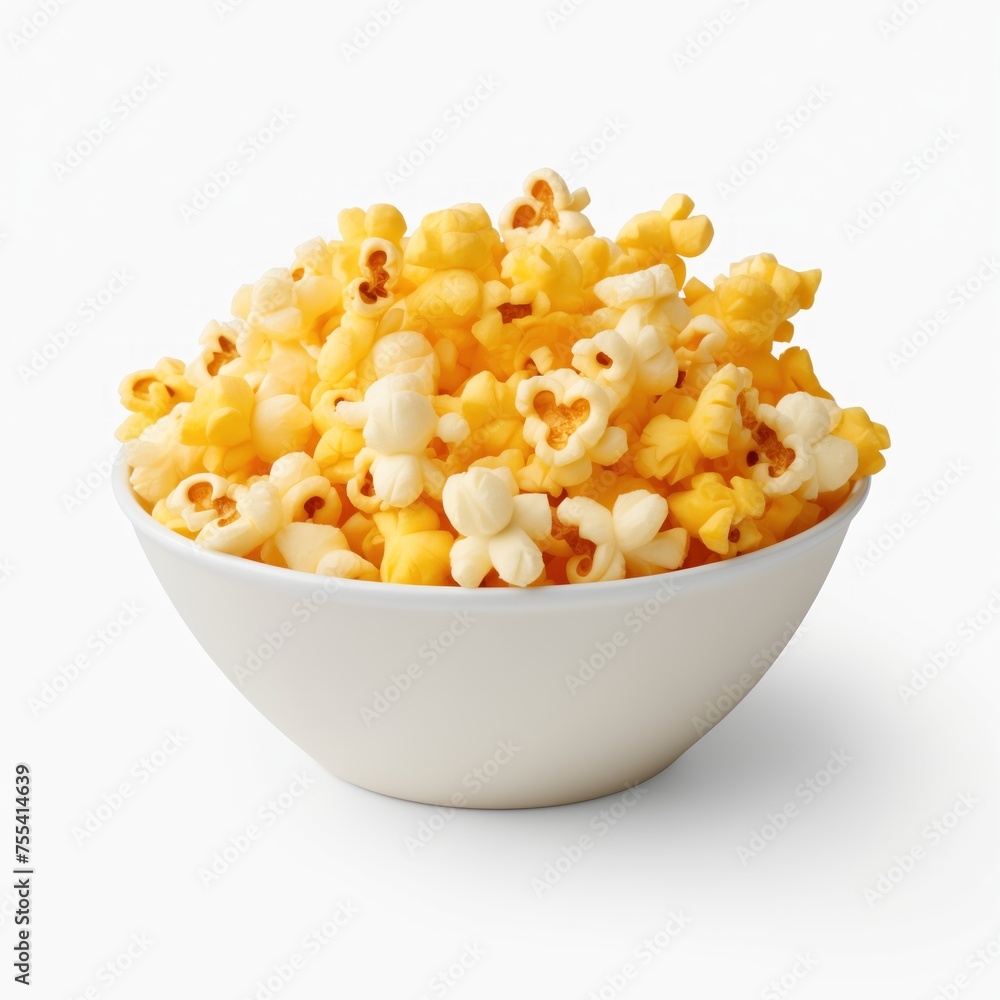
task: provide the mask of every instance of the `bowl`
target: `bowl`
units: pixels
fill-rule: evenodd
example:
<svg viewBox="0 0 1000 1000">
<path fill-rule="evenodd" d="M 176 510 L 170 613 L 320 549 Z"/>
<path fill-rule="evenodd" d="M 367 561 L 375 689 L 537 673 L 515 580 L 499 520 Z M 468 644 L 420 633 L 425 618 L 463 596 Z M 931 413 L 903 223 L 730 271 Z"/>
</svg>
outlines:
<svg viewBox="0 0 1000 1000">
<path fill-rule="evenodd" d="M 650 778 L 668 766 L 737 705 L 781 653 L 819 593 L 857 511 L 867 497 L 869 480 L 859 481 L 838 511 L 791 539 L 726 562 L 622 581 L 530 589 L 469 590 L 324 578 L 210 551 L 160 525 L 143 508 L 129 485 L 127 465 L 119 459 L 113 476 L 115 494 L 167 596 L 208 655 L 254 707 L 323 767 L 348 782 L 394 797 L 447 807 L 520 808 L 571 803 L 618 792 Z"/>
</svg>

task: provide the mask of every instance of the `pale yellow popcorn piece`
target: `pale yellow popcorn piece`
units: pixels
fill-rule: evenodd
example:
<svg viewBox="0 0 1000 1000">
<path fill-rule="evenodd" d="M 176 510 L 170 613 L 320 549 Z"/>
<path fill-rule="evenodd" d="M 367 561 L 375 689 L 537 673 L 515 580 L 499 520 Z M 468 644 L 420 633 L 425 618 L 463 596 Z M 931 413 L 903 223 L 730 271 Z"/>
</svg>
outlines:
<svg viewBox="0 0 1000 1000">
<path fill-rule="evenodd" d="M 752 379 L 749 371 L 730 363 L 716 373 L 701 392 L 688 422 L 693 440 L 706 458 L 719 458 L 728 453 L 730 434 L 735 422 L 739 421 L 738 396 L 750 387 Z"/>
<path fill-rule="evenodd" d="M 366 445 L 355 458 L 355 475 L 347 485 L 348 498 L 359 509 L 369 512 L 390 507 L 407 507 L 424 493 L 439 498 L 445 478 L 441 463 L 426 454 L 430 441 L 436 437 L 445 442 L 456 442 L 469 435 L 469 426 L 462 416 L 452 413 L 439 417 L 429 399 L 423 392 L 423 383 L 417 374 L 396 374 L 380 378 L 369 387 L 362 403 L 343 402 L 337 405 L 337 413 L 347 425 L 361 429 Z M 366 483 L 370 475 L 371 493 L 365 493 Z"/>
<path fill-rule="evenodd" d="M 305 452 L 292 452 L 282 456 L 273 463 L 268 478 L 277 488 L 281 499 L 283 519 L 286 524 L 308 520 L 328 525 L 336 525 L 342 513 L 342 501 L 330 481 L 322 474 L 319 463 Z"/>
<path fill-rule="evenodd" d="M 583 496 L 565 498 L 558 506 L 557 515 L 561 524 L 576 528 L 580 538 L 592 543 L 593 551 L 574 555 L 566 565 L 567 578 L 573 583 L 580 583 L 624 579 L 627 569 L 656 572 L 678 568 L 682 563 L 687 551 L 687 532 L 682 529 L 660 530 L 667 516 L 669 503 L 660 495 L 643 489 L 619 495 L 610 511 L 595 500 Z"/>
<path fill-rule="evenodd" d="M 196 534 L 206 525 L 220 516 L 218 504 L 226 499 L 230 483 L 225 477 L 207 473 L 197 473 L 184 479 L 168 495 L 163 502 L 165 513 L 171 517 L 181 519 L 188 531 Z"/>
<path fill-rule="evenodd" d="M 125 460 L 131 469 L 129 481 L 137 494 L 149 503 L 153 503 L 166 496 L 185 478 L 198 471 L 206 448 L 184 444 L 182 440 L 182 422 L 189 404 L 180 403 L 167 414 L 143 430 L 139 436 L 125 443 Z"/>
<path fill-rule="evenodd" d="M 841 421 L 842 412 L 833 401 L 801 392 L 785 395 L 774 407 L 761 403 L 756 410 L 756 419 L 771 430 L 779 443 L 779 449 L 761 449 L 759 463 L 752 469 L 752 477 L 769 497 L 793 493 L 806 500 L 815 499 L 818 494 L 837 490 L 848 481 L 858 467 L 858 449 L 852 442 L 832 433 Z"/>
<path fill-rule="evenodd" d="M 408 240 L 405 251 L 406 264 L 419 268 L 436 270 L 459 269 L 477 271 L 493 264 L 493 248 L 499 245 L 500 236 L 493 228 L 488 215 L 480 205 L 465 204 L 426 215 L 418 228 Z"/>
<path fill-rule="evenodd" d="M 619 317 L 614 327 L 626 337 L 633 336 L 646 325 L 653 325 L 659 332 L 669 336 L 683 329 L 691 319 L 691 311 L 679 296 L 673 273 L 667 265 L 659 264 L 641 270 L 605 278 L 594 286 L 594 294 Z"/>
<path fill-rule="evenodd" d="M 196 538 L 197 543 L 209 549 L 243 557 L 260 546 L 282 527 L 281 503 L 277 488 L 265 479 L 260 479 L 249 486 L 235 485 L 230 487 L 225 502 L 216 501 L 218 517 L 207 524 L 200 530 Z"/>
<path fill-rule="evenodd" d="M 570 369 L 558 369 L 545 375 L 531 377 L 519 383 L 515 401 L 517 409 L 525 419 L 522 433 L 525 441 L 544 465 L 552 468 L 553 474 L 566 486 L 581 482 L 590 476 L 593 462 L 605 465 L 615 462 L 626 452 L 628 438 L 622 429 L 608 425 L 612 407 L 611 397 L 600 385 Z"/>
<path fill-rule="evenodd" d="M 438 353 L 423 334 L 410 330 L 400 330 L 376 339 L 368 356 L 358 368 L 362 378 L 369 385 L 382 378 L 392 375 L 409 375 L 420 381 L 421 391 L 430 396 L 437 391 L 441 367 Z"/>
<path fill-rule="evenodd" d="M 636 471 L 643 476 L 665 480 L 668 484 L 673 485 L 693 474 L 702 453 L 694 440 L 688 421 L 663 414 L 658 414 L 652 418 L 643 430 L 640 439 L 640 448 L 636 451 L 634 460 Z"/>
<path fill-rule="evenodd" d="M 359 315 L 371 318 L 381 316 L 395 301 L 394 291 L 402 268 L 402 253 L 397 246 L 388 240 L 377 238 L 368 238 L 362 242 L 359 259 L 359 267 L 363 276 L 355 279 L 343 290 L 344 307 Z"/>
<path fill-rule="evenodd" d="M 185 368 L 185 375 L 189 383 L 197 388 L 208 383 L 215 375 L 219 374 L 221 368 L 238 357 L 237 345 L 244 323 L 239 319 L 223 323 L 212 320 L 206 325 L 199 339 L 203 351 Z"/>
<path fill-rule="evenodd" d="M 537 541 L 548 537 L 551 527 L 551 515 L 548 501 L 543 494 L 520 494 L 513 474 L 505 465 L 491 469 L 479 466 L 447 478 L 442 495 L 445 513 L 460 537 L 450 549 L 451 576 L 463 587 L 478 587 L 489 572 L 495 568 L 501 580 L 513 586 L 527 587 L 539 577 L 543 569 L 543 557 Z"/>
<path fill-rule="evenodd" d="M 267 562 L 278 564 L 277 557 L 290 569 L 338 578 L 379 581 L 379 569 L 351 549 L 347 538 L 341 530 L 330 525 L 301 522 L 295 522 L 284 526 L 266 543 L 262 555 Z"/>
<path fill-rule="evenodd" d="M 266 462 L 274 462 L 287 453 L 303 450 L 313 430 L 311 410 L 297 396 L 289 393 L 282 393 L 256 400 L 250 419 L 250 431 L 253 447 L 257 455 Z"/>
<path fill-rule="evenodd" d="M 590 197 L 585 187 L 571 192 L 563 178 L 551 169 L 543 168 L 528 175 L 523 184 L 524 196 L 511 201 L 501 210 L 498 227 L 508 250 L 532 241 L 550 244 L 561 238 L 565 240 L 581 240 L 594 234 L 594 228 L 582 211 L 590 204 Z"/>
</svg>

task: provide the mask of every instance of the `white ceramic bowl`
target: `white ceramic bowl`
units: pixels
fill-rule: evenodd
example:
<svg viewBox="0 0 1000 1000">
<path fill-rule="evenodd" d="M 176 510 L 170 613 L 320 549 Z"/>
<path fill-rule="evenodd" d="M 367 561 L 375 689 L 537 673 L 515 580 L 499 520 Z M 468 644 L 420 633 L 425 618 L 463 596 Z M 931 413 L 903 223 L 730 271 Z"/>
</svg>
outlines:
<svg viewBox="0 0 1000 1000">
<path fill-rule="evenodd" d="M 208 551 L 158 524 L 136 501 L 121 460 L 114 474 L 114 491 L 166 593 L 206 652 L 258 710 L 319 763 L 346 781 L 392 796 L 431 804 L 491 808 L 533 807 L 573 802 L 613 793 L 652 777 L 676 759 L 741 700 L 783 649 L 812 604 L 834 561 L 852 518 L 867 497 L 869 480 L 860 481 L 842 507 L 818 525 L 791 539 L 724 563 L 625 581 L 531 589 L 469 590 L 333 580 Z"/>
</svg>

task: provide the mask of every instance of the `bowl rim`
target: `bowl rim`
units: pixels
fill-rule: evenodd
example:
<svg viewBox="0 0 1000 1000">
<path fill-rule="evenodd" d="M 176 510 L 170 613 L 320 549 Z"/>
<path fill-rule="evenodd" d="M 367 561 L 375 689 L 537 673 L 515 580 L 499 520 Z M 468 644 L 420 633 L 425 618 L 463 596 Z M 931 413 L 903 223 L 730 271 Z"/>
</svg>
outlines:
<svg viewBox="0 0 1000 1000">
<path fill-rule="evenodd" d="M 669 593 L 703 589 L 794 560 L 838 533 L 852 520 L 870 494 L 871 476 L 858 480 L 839 508 L 818 523 L 793 537 L 721 562 L 628 579 L 573 585 L 558 585 L 529 588 L 464 588 L 456 586 L 420 585 L 341 579 L 279 567 L 203 548 L 159 523 L 145 510 L 131 486 L 123 446 L 116 455 L 111 478 L 115 498 L 139 536 L 214 573 L 245 581 L 258 579 L 301 594 L 341 592 L 359 604 L 404 604 L 409 608 L 423 606 L 429 609 L 486 610 L 515 607 L 520 611 L 546 611 L 562 605 L 581 606 L 633 600 L 644 601 L 667 585 Z"/>
</svg>

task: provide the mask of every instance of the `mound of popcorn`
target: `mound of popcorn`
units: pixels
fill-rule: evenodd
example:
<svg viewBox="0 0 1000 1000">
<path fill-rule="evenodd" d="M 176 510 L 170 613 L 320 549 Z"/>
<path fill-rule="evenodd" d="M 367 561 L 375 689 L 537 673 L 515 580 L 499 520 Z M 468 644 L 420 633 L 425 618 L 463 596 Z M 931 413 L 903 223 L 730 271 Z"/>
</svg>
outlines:
<svg viewBox="0 0 1000 1000">
<path fill-rule="evenodd" d="M 798 534 L 837 510 L 857 480 L 881 470 L 889 433 L 858 407 L 841 408 L 817 379 L 807 350 L 791 345 L 794 315 L 812 306 L 821 271 L 795 271 L 765 252 L 743 259 L 709 285 L 687 274 L 686 260 L 704 253 L 714 235 L 711 222 L 682 194 L 629 220 L 615 239 L 597 236 L 585 213 L 590 196 L 546 168 L 532 173 L 494 225 L 482 205 L 465 203 L 426 215 L 411 236 L 401 212 L 386 203 L 339 213 L 340 240 L 313 239 L 297 248 L 289 267 L 273 268 L 234 294 L 231 320 L 208 323 L 191 364 L 168 358 L 123 380 L 119 392 L 129 415 L 119 429 L 133 488 L 155 520 L 206 548 L 278 566 L 333 577 L 406 584 L 522 587 L 620 580 L 730 559 Z"/>
</svg>

